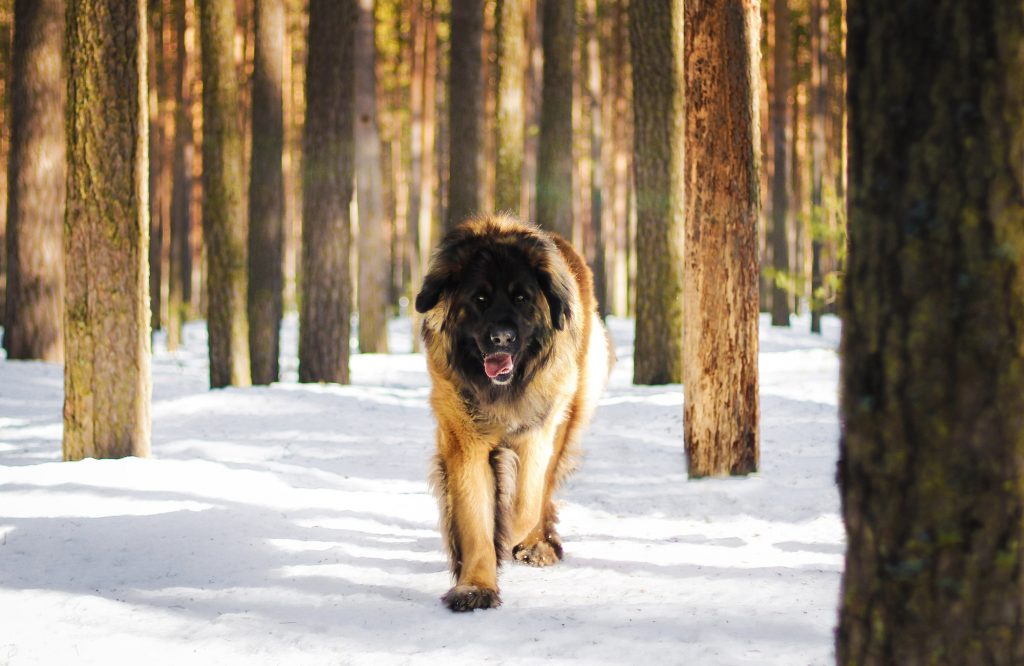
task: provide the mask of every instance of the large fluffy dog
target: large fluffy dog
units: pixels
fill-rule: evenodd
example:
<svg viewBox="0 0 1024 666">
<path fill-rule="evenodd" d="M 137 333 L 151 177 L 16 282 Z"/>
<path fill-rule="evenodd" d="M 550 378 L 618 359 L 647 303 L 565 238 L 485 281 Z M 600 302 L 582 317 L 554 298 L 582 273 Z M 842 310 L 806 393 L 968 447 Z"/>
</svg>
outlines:
<svg viewBox="0 0 1024 666">
<path fill-rule="evenodd" d="M 437 249 L 415 306 L 424 316 L 422 332 L 433 388 L 430 400 L 438 425 L 436 467 L 432 480 L 441 510 L 441 526 L 456 584 L 442 599 L 451 610 L 464 611 L 500 605 L 496 568 L 509 556 L 533 566 L 551 566 L 563 557 L 552 494 L 574 466 L 581 431 L 590 418 L 612 362 L 608 335 L 596 312 L 592 276 L 581 256 L 562 238 L 503 216 L 471 219 L 448 234 Z"/>
</svg>

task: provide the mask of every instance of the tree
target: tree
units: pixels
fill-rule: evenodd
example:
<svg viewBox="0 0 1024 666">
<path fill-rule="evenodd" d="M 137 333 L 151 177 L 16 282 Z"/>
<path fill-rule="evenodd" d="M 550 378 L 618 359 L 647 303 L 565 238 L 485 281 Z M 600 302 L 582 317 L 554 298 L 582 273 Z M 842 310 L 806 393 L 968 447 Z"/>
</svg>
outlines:
<svg viewBox="0 0 1024 666">
<path fill-rule="evenodd" d="M 543 63 L 536 192 L 537 223 L 543 228 L 560 234 L 571 241 L 573 237 L 572 191 L 573 153 L 572 149 L 573 49 L 575 37 L 575 8 L 573 0 L 542 0 L 542 39 Z"/>
<path fill-rule="evenodd" d="M 252 383 L 268 384 L 278 380 L 279 334 L 283 308 L 283 231 L 284 199 L 282 158 L 284 138 L 282 92 L 285 32 L 285 0 L 256 0 L 254 20 L 255 34 L 252 96 L 251 153 L 249 191 L 248 275 L 247 309 L 249 326 L 249 348 Z"/>
<path fill-rule="evenodd" d="M 303 382 L 323 381 L 345 383 L 349 382 L 349 349 L 351 298 L 350 271 L 350 227 L 349 208 L 353 191 L 353 85 L 354 81 L 353 48 L 356 13 L 355 0 L 310 0 L 308 60 L 306 80 L 307 117 L 304 127 L 302 261 L 302 295 L 300 312 L 299 379 Z"/>
<path fill-rule="evenodd" d="M 843 298 L 840 485 L 848 545 L 837 646 L 839 664 L 1024 664 L 1024 466 L 1024 239 L 1024 48 L 1024 5 L 986 0 L 975 2 L 892 3 L 881 0 L 849 0 L 849 256 Z"/>
<path fill-rule="evenodd" d="M 811 0 L 811 53 L 812 69 L 810 123 L 811 137 L 811 240 L 812 247 L 811 284 L 811 332 L 820 333 L 823 308 L 823 273 L 822 269 L 823 237 L 825 227 L 824 190 L 826 149 L 825 138 L 828 86 L 827 59 L 828 29 L 827 0 Z"/>
<path fill-rule="evenodd" d="M 758 291 L 759 137 L 757 99 L 759 13 L 756 4 L 743 0 L 733 0 L 712 4 L 686 0 L 684 76 L 687 90 L 685 119 L 686 191 L 686 220 L 684 297 L 687 325 L 683 333 L 684 433 L 690 477 L 747 473 L 757 470 L 759 454 L 758 351 Z"/>
<path fill-rule="evenodd" d="M 232 47 L 235 31 L 235 0 L 199 0 L 200 32 L 203 88 L 202 201 L 203 232 L 207 250 L 207 317 L 211 387 L 247 386 L 250 380 L 246 299 L 247 291 L 245 214 L 243 196 L 243 146 L 238 114 L 238 87 Z"/>
<path fill-rule="evenodd" d="M 789 297 L 784 280 L 790 276 L 787 230 L 788 184 L 788 172 L 789 164 L 787 150 L 788 100 L 790 85 L 789 79 L 790 41 L 790 20 L 788 0 L 774 0 L 774 47 L 773 51 L 774 83 L 772 101 L 770 109 L 773 150 L 773 168 L 771 188 L 772 204 L 772 215 L 770 237 L 774 278 L 772 282 L 771 320 L 773 326 L 789 326 Z"/>
<path fill-rule="evenodd" d="M 64 358 L 62 332 L 64 275 L 62 239 L 66 171 L 64 121 L 65 89 L 63 63 L 64 3 L 60 0 L 18 0 L 15 4 L 13 57 L 11 83 L 11 146 L 8 164 L 7 251 L 7 289 L 4 337 L 4 346 L 10 359 L 38 359 L 59 362 Z"/>
<path fill-rule="evenodd" d="M 449 194 L 445 228 L 451 228 L 465 220 L 469 216 L 480 211 L 480 171 L 481 131 L 483 111 L 483 82 L 481 76 L 481 42 L 483 27 L 483 0 L 451 0 L 451 33 L 448 106 L 449 112 Z"/>
<path fill-rule="evenodd" d="M 148 278 L 147 142 L 145 4 L 139 0 L 69 0 L 67 8 L 68 105 L 66 119 L 68 167 L 65 248 L 65 347 L 66 351 L 63 450 L 65 460 L 149 455 L 150 445 L 150 344 Z"/>
<path fill-rule="evenodd" d="M 170 232 L 168 298 L 167 344 L 169 350 L 176 350 L 182 339 L 182 329 L 191 287 L 191 259 L 190 236 L 192 224 L 191 198 L 193 183 L 194 137 L 191 112 L 192 100 L 190 88 L 190 60 L 186 40 L 187 21 L 185 0 L 172 0 L 171 9 L 174 25 L 175 49 L 172 87 L 175 95 L 175 111 L 171 201 L 170 206 Z"/>
<path fill-rule="evenodd" d="M 527 51 L 525 28 L 525 9 L 523 0 L 497 0 L 496 35 L 497 69 L 497 91 L 495 131 L 497 159 L 495 167 L 495 208 L 499 211 L 507 211 L 518 214 L 521 205 L 525 133 L 525 79 Z"/>
<path fill-rule="evenodd" d="M 390 268 L 383 197 L 382 156 L 377 107 L 374 0 L 358 0 L 358 16 L 353 45 L 356 118 L 355 125 L 355 161 L 359 223 L 359 253 L 358 272 L 359 348 L 362 353 L 387 353 L 387 305 Z"/>
<path fill-rule="evenodd" d="M 683 381 L 683 227 L 684 205 L 683 137 L 684 133 L 683 66 L 683 0 L 663 0 L 658 2 L 632 2 L 629 6 L 629 26 L 633 60 L 634 148 L 637 220 L 636 341 L 634 356 L 634 382 L 638 384 L 664 384 Z"/>
</svg>

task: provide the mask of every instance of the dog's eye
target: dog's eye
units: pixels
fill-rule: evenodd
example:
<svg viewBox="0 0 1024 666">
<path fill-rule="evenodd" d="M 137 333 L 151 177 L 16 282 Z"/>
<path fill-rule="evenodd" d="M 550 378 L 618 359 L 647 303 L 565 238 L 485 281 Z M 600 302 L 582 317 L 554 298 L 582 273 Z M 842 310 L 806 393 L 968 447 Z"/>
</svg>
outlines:
<svg viewBox="0 0 1024 666">
<path fill-rule="evenodd" d="M 477 294 L 474 299 L 477 304 L 481 306 L 486 306 L 489 301 L 488 297 L 484 294 Z"/>
<path fill-rule="evenodd" d="M 525 295 L 521 294 L 516 294 L 514 297 L 514 301 L 516 304 L 520 304 L 525 303 L 526 299 Z"/>
</svg>

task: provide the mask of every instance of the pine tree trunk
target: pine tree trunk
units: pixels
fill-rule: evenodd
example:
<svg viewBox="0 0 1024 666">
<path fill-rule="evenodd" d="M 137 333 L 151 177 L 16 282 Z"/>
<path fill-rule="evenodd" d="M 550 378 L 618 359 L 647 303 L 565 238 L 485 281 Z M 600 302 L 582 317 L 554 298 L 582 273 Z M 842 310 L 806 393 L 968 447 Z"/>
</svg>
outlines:
<svg viewBox="0 0 1024 666">
<path fill-rule="evenodd" d="M 637 216 L 636 342 L 634 356 L 634 384 L 680 383 L 683 379 L 683 250 L 684 182 L 683 148 L 684 126 L 683 69 L 683 0 L 662 0 L 658 2 L 632 2 L 629 7 L 629 25 L 633 60 L 634 152 Z"/>
<path fill-rule="evenodd" d="M 774 277 L 772 286 L 771 319 L 773 326 L 789 326 L 790 307 L 788 291 L 785 287 L 791 279 L 789 260 L 787 228 L 788 200 L 788 174 L 789 164 L 787 147 L 788 101 L 790 86 L 789 66 L 790 52 L 790 20 L 788 0 L 773 0 L 775 35 L 773 55 L 774 63 L 774 86 L 771 108 L 771 116 L 773 155 L 773 174 L 771 187 L 772 199 L 772 223 L 770 239 Z"/>
<path fill-rule="evenodd" d="M 573 128 L 572 124 L 573 48 L 575 37 L 575 16 L 573 0 L 540 0 L 542 8 L 542 36 L 543 64 L 536 188 L 537 223 L 543 228 L 560 234 L 570 240 L 573 236 L 572 202 L 573 198 Z"/>
<path fill-rule="evenodd" d="M 756 472 L 759 458 L 758 347 L 758 279 L 757 224 L 759 213 L 759 136 L 757 99 L 759 11 L 752 0 L 729 0 L 714 5 L 687 0 L 685 21 L 686 129 L 686 219 L 684 307 L 688 315 L 684 338 L 684 434 L 690 477 Z"/>
<path fill-rule="evenodd" d="M 182 329 L 187 313 L 187 295 L 191 279 L 191 260 L 190 237 L 192 224 L 191 203 L 193 159 L 194 154 L 190 83 L 186 37 L 186 0 L 172 0 L 172 9 L 176 49 L 173 80 L 175 99 L 174 148 L 172 180 L 168 296 L 167 348 L 172 351 L 177 349 L 182 341 Z"/>
<path fill-rule="evenodd" d="M 811 152 L 811 318 L 810 329 L 812 333 L 821 333 L 821 316 L 824 308 L 822 263 L 823 237 L 827 223 L 824 196 L 825 165 L 826 155 L 825 134 L 828 84 L 827 61 L 828 24 L 825 4 L 828 0 L 811 0 L 812 81 L 810 106 Z"/>
<path fill-rule="evenodd" d="M 522 189 L 525 131 L 525 77 L 527 55 L 525 37 L 525 0 L 497 0 L 497 74 L 498 84 L 497 99 L 496 140 L 497 155 L 495 179 L 495 208 L 499 211 L 507 211 L 519 216 L 522 197 Z"/>
<path fill-rule="evenodd" d="M 604 190 L 605 186 L 603 152 L 603 130 L 601 65 L 599 39 L 597 0 L 585 0 L 586 25 L 586 104 L 590 122 L 590 216 L 589 223 L 593 239 L 594 250 L 591 265 L 593 272 L 594 288 L 600 316 L 604 318 L 608 313 L 606 254 L 604 222 Z"/>
<path fill-rule="evenodd" d="M 484 5 L 483 0 L 451 0 L 451 43 L 448 96 L 449 122 L 449 193 L 445 227 L 449 229 L 462 222 L 469 216 L 480 212 L 480 192 L 481 172 L 480 168 L 481 132 L 483 112 L 483 82 L 481 76 L 481 43 Z"/>
<path fill-rule="evenodd" d="M 358 274 L 359 348 L 362 353 L 387 353 L 387 319 L 389 275 L 390 269 L 383 195 L 382 153 L 378 120 L 376 78 L 376 47 L 374 29 L 374 0 L 358 0 L 358 19 L 353 47 L 356 115 L 355 126 L 355 160 L 359 226 L 358 249 Z"/>
<path fill-rule="evenodd" d="M 67 286 L 65 293 L 65 388 L 63 450 L 65 460 L 149 455 L 150 447 L 150 344 L 148 278 L 146 27 L 144 0 L 70 0 L 67 9 L 68 98 L 67 119 L 68 171 L 65 247 Z"/>
<path fill-rule="evenodd" d="M 148 91 L 147 96 L 149 137 L 148 158 L 149 168 L 148 179 L 150 232 L 149 237 L 149 281 L 151 330 L 156 331 L 161 329 L 161 291 L 162 269 L 161 262 L 162 228 L 160 175 L 163 163 L 168 158 L 163 152 L 163 128 L 160 121 L 161 89 L 161 72 L 163 17 L 160 0 L 148 0 L 147 14 L 148 22 L 148 69 L 147 73 Z"/>
<path fill-rule="evenodd" d="M 64 265 L 62 241 L 66 171 L 64 118 L 65 86 L 63 66 L 64 4 L 63 0 L 18 0 L 15 5 L 15 21 L 10 99 L 11 125 L 11 145 L 8 164 L 7 250 L 7 285 L 4 344 L 9 359 L 37 359 L 59 363 L 64 358 L 62 324 Z"/>
<path fill-rule="evenodd" d="M 248 348 L 246 250 L 247 240 L 243 192 L 243 143 L 238 114 L 239 102 L 235 65 L 232 48 L 235 31 L 235 0 L 199 0 L 199 6 L 203 88 L 203 192 L 202 215 L 207 258 L 207 317 L 211 387 L 246 386 L 251 381 Z"/>
<path fill-rule="evenodd" d="M 892 3 L 880 0 L 849 0 L 849 261 L 843 300 L 840 485 L 848 545 L 837 646 L 839 664 L 1024 664 L 1024 401 L 1024 111 L 1024 4 L 984 0 L 973 2 Z"/>
<path fill-rule="evenodd" d="M 280 329 L 283 307 L 283 232 L 284 200 L 282 163 L 284 136 L 282 93 L 284 59 L 285 9 L 283 0 L 256 0 L 254 8 L 255 33 L 253 78 L 250 176 L 249 187 L 248 282 L 247 308 L 249 327 L 249 345 L 252 383 L 268 384 L 279 380 L 278 362 Z"/>
<path fill-rule="evenodd" d="M 354 84 L 353 49 L 356 14 L 355 0 L 310 0 L 308 60 L 306 79 L 307 116 L 304 129 L 302 263 L 302 293 L 300 314 L 299 381 L 348 383 L 351 299 L 349 207 L 353 192 L 354 142 L 353 138 Z"/>
</svg>

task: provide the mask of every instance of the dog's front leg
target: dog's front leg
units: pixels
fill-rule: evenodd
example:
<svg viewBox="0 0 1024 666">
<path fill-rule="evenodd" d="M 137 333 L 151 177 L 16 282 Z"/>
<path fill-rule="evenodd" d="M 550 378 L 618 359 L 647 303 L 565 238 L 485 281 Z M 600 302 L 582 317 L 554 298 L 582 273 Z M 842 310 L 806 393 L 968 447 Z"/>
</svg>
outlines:
<svg viewBox="0 0 1024 666">
<path fill-rule="evenodd" d="M 456 583 L 441 600 L 453 611 L 468 611 L 480 608 L 490 608 L 501 605 L 497 583 L 497 562 L 495 544 L 495 478 L 490 461 L 491 446 L 480 440 L 454 437 L 452 433 L 440 431 L 435 485 L 441 512 L 442 533 L 447 543 L 453 574 L 456 578 Z"/>
</svg>

